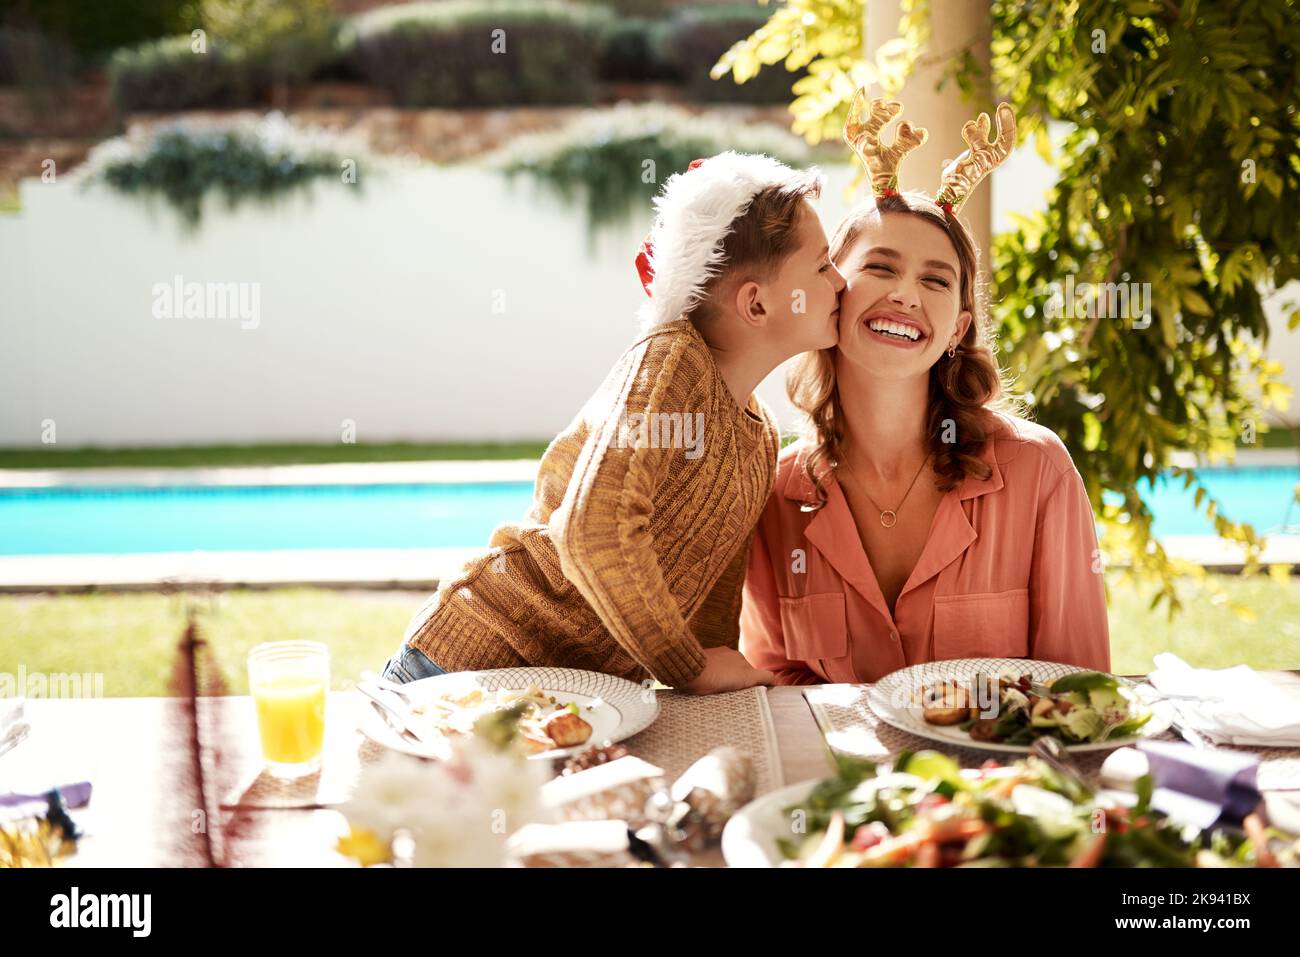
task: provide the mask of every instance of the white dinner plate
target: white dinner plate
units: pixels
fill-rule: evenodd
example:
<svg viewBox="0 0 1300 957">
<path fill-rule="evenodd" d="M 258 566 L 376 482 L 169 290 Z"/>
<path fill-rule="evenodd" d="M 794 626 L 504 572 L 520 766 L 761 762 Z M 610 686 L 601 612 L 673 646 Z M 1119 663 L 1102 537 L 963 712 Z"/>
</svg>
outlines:
<svg viewBox="0 0 1300 957">
<path fill-rule="evenodd" d="M 999 675 L 1004 668 L 1020 674 L 1028 673 L 1034 681 L 1050 686 L 1053 680 L 1067 674 L 1092 670 L 1062 663 L 1013 658 L 966 658 L 927 662 L 896 670 L 868 688 L 867 699 L 872 711 L 884 721 L 901 730 L 947 745 L 994 752 L 1028 754 L 1031 746 L 977 741 L 957 726 L 942 726 L 926 723 L 918 693 L 922 687 L 939 683 L 950 678 L 957 680 L 962 687 L 970 687 L 976 673 Z M 1175 715 L 1166 702 L 1143 700 L 1143 707 L 1153 712 L 1152 717 L 1136 734 L 1087 743 L 1070 743 L 1057 739 L 1067 750 L 1076 752 L 1110 750 L 1161 734 L 1169 727 Z M 1117 675 L 1118 682 L 1142 697 L 1135 683 Z"/>
<path fill-rule="evenodd" d="M 581 745 L 528 755 L 530 759 L 553 759 L 571 756 L 593 746 L 622 741 L 649 726 L 658 717 L 659 705 L 653 689 L 616 676 L 581 670 L 549 667 L 524 667 L 481 671 L 454 672 L 413 681 L 401 687 L 416 702 L 429 701 L 447 694 L 461 695 L 476 687 L 492 693 L 502 689 L 523 691 L 534 685 L 561 704 L 578 704 L 581 718 L 593 726 L 591 736 Z M 367 737 L 389 748 L 422 757 L 439 757 L 441 750 L 437 746 L 423 747 L 404 739 L 367 703 L 362 712 L 360 729 Z M 416 730 L 421 736 L 437 734 L 430 719 L 427 730 L 418 724 Z"/>
<path fill-rule="evenodd" d="M 756 798 L 733 815 L 724 827 L 721 842 L 721 850 L 728 866 L 758 868 L 779 867 L 784 859 L 777 844 L 778 837 L 797 841 L 801 836 L 796 831 L 794 817 L 786 814 L 784 809 L 804 801 L 820 779 L 813 779 L 786 786 Z"/>
</svg>

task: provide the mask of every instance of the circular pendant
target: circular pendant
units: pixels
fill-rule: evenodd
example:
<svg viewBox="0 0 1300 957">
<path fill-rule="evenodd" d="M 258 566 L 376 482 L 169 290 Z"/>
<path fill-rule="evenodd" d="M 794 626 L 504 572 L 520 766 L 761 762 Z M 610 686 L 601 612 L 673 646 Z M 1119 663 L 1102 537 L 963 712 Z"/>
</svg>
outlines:
<svg viewBox="0 0 1300 957">
<path fill-rule="evenodd" d="M 890 528 L 895 527 L 897 520 L 897 516 L 895 511 L 891 510 L 886 510 L 881 512 L 880 520 L 883 527 Z"/>
</svg>

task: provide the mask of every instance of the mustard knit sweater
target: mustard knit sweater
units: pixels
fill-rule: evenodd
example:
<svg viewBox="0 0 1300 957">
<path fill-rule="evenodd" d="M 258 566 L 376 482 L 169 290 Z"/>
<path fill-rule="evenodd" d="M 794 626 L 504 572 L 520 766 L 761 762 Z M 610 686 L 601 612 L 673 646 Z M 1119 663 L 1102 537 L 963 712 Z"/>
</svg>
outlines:
<svg viewBox="0 0 1300 957">
<path fill-rule="evenodd" d="M 522 521 L 503 524 L 494 531 L 487 552 L 467 562 L 459 574 L 445 581 L 407 627 L 406 641 L 447 671 L 550 665 L 598 671 L 640 681 L 650 676 L 676 687 L 696 677 L 704 667 L 703 647 L 738 645 L 741 596 L 750 536 L 773 485 L 780 436 L 771 413 L 754 395 L 742 411 L 719 372 L 708 347 L 690 320 L 681 319 L 655 327 L 631 346 L 568 427 L 549 446 L 540 462 L 532 506 Z"/>
</svg>

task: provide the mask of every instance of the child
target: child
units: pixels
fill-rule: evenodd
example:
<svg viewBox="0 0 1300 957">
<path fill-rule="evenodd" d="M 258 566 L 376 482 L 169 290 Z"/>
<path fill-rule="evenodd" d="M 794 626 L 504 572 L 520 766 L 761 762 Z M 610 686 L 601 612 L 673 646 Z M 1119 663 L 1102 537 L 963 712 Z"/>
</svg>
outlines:
<svg viewBox="0 0 1300 957">
<path fill-rule="evenodd" d="M 829 260 L 827 238 L 810 200 L 819 196 L 823 178 L 815 171 L 795 171 L 766 156 L 723 152 L 669 178 L 656 202 L 657 218 L 637 264 L 649 299 L 641 309 L 642 332 L 566 429 L 552 441 L 541 460 L 531 509 L 522 520 L 497 527 L 484 553 L 466 563 L 416 614 L 384 677 L 401 682 L 450 671 L 545 665 L 590 670 L 707 694 L 774 682 L 771 673 L 750 667 L 737 649 L 739 614 L 750 535 L 772 488 L 780 435 L 770 412 L 751 392 L 774 368 L 793 355 L 830 346 L 836 339 L 839 274 Z"/>
</svg>

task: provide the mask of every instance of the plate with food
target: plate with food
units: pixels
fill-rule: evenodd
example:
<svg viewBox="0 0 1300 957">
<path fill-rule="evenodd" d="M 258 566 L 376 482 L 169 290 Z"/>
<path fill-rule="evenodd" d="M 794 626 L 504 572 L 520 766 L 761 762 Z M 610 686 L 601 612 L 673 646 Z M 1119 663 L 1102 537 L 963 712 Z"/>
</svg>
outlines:
<svg viewBox="0 0 1300 957">
<path fill-rule="evenodd" d="M 1218 827 L 1204 832 L 1177 822 L 1149 805 L 1153 791 L 1149 778 L 1140 779 L 1136 793 L 1093 789 L 1034 756 L 1003 765 L 991 760 L 979 769 L 961 769 L 953 758 L 936 751 L 904 752 L 889 767 L 840 756 L 835 777 L 797 784 L 766 794 L 735 813 L 722 833 L 722 852 L 730 867 L 995 867 L 1018 866 L 1135 867 L 1300 866 L 1300 840 L 1251 815 L 1245 828 Z"/>
<path fill-rule="evenodd" d="M 504 723 L 517 724 L 517 733 L 512 735 L 512 746 L 529 759 L 551 759 L 572 756 L 593 745 L 620 742 L 649 726 L 656 718 L 660 707 L 652 689 L 619 677 L 581 670 L 546 667 L 526 667 L 483 671 L 454 672 L 413 681 L 401 687 L 411 701 L 412 727 L 421 744 L 404 738 L 373 709 L 364 709 L 360 728 L 367 737 L 392 749 L 424 757 L 439 757 L 445 753 L 445 741 L 462 735 L 491 732 Z"/>
<path fill-rule="evenodd" d="M 881 719 L 899 729 L 950 745 L 993 751 L 1027 753 L 1037 738 L 1050 735 L 1071 751 L 1108 750 L 1165 732 L 1174 718 L 1172 709 L 1150 690 L 1121 677 L 1061 663 L 1011 658 L 973 658 L 934 661 L 903 668 L 886 676 L 868 689 L 868 704 Z"/>
</svg>

